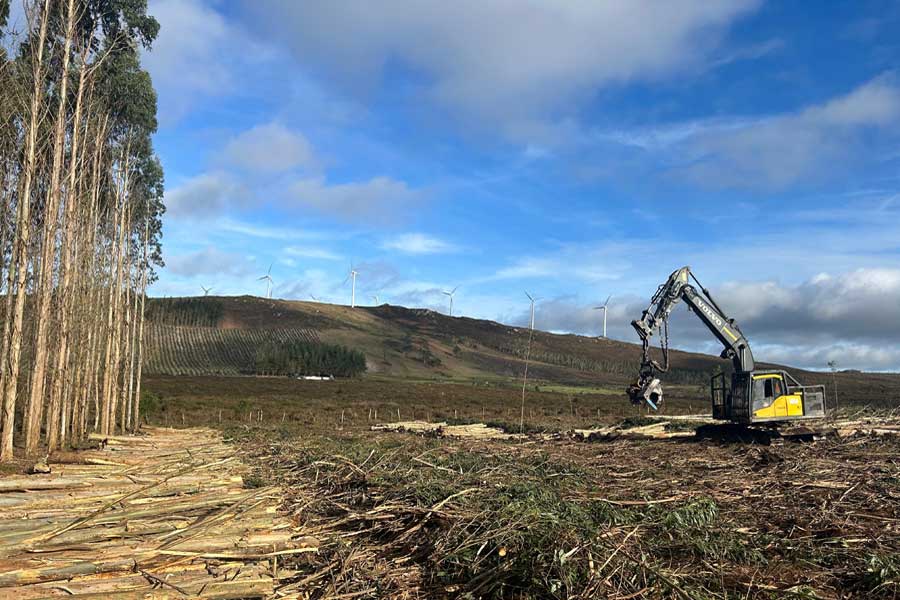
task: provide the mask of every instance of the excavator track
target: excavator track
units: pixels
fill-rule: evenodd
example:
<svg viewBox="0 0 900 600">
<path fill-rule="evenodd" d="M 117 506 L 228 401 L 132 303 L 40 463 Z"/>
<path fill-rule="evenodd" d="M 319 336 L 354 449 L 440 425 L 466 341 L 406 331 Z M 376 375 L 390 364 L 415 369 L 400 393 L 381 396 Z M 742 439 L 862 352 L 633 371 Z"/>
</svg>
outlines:
<svg viewBox="0 0 900 600">
<path fill-rule="evenodd" d="M 792 424 L 747 425 L 731 423 L 708 424 L 698 427 L 696 431 L 696 439 L 725 443 L 733 443 L 771 445 L 781 444 L 786 441 L 793 442 L 810 442 L 825 438 L 834 431 L 833 427 L 824 424 L 818 425 L 813 424 L 799 426 Z"/>
</svg>

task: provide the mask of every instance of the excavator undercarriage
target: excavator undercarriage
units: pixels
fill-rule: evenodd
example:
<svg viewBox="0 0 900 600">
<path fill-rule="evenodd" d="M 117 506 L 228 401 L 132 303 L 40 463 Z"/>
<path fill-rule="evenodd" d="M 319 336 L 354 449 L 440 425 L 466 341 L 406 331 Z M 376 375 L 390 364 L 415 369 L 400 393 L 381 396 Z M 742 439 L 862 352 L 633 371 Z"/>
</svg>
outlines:
<svg viewBox="0 0 900 600">
<path fill-rule="evenodd" d="M 720 372 L 711 378 L 710 386 L 713 418 L 738 424 L 777 423 L 825 417 L 825 386 L 803 386 L 784 370 L 757 370 L 749 344 L 734 319 L 728 318 L 707 289 L 702 286 L 687 266 L 672 273 L 666 282 L 659 287 L 653 297 L 650 305 L 632 325 L 642 341 L 642 359 L 637 380 L 625 391 L 633 403 L 646 405 L 656 411 L 664 399 L 662 385 L 655 373 L 666 373 L 669 368 L 668 333 L 668 319 L 677 303 L 683 300 L 689 308 L 724 346 L 721 356 L 732 361 L 733 371 L 730 376 Z M 656 331 L 660 333 L 662 363 L 650 358 L 650 341 Z"/>
</svg>

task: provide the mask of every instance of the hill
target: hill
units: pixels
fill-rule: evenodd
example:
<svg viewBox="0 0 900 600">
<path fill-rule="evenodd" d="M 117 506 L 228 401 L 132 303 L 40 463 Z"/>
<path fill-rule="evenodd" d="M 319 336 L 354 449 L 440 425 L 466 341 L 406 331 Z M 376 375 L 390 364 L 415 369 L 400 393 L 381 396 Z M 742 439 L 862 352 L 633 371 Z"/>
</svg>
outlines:
<svg viewBox="0 0 900 600">
<path fill-rule="evenodd" d="M 387 305 L 354 308 L 306 301 L 291 301 L 242 296 L 238 297 L 158 298 L 149 301 L 145 369 L 147 374 L 174 375 L 230 375 L 253 374 L 255 355 L 262 344 L 273 340 L 281 342 L 299 340 L 343 345 L 364 352 L 369 373 L 418 379 L 487 380 L 521 377 L 529 330 L 485 320 L 448 316 L 434 311 Z M 528 375 L 536 381 L 560 385 L 622 388 L 635 376 L 640 357 L 640 345 L 613 340 L 535 331 Z M 714 356 L 672 350 L 668 382 L 705 387 L 712 372 L 729 369 L 730 363 Z M 900 397 L 900 375 L 847 372 L 839 374 L 838 387 L 866 402 Z M 831 375 L 789 369 L 801 382 L 831 384 Z"/>
</svg>

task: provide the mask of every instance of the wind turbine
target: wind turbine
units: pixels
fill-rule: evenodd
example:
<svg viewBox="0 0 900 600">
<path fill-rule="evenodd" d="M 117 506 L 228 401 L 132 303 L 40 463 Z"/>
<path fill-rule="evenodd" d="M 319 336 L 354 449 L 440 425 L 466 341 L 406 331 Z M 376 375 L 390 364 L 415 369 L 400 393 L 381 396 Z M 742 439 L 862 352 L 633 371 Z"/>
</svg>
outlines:
<svg viewBox="0 0 900 600">
<path fill-rule="evenodd" d="M 453 302 L 454 296 L 459 286 L 457 286 L 451 291 L 442 291 L 443 294 L 449 297 L 449 316 L 452 317 L 453 315 Z"/>
<path fill-rule="evenodd" d="M 319 302 L 320 301 L 319 298 L 312 294 L 309 294 L 310 298 L 315 302 Z"/>
<path fill-rule="evenodd" d="M 351 263 L 349 272 L 347 278 L 344 280 L 344 284 L 346 284 L 348 280 L 352 280 L 351 289 L 351 308 L 355 308 L 355 300 L 356 278 L 358 274 Z"/>
<path fill-rule="evenodd" d="M 271 298 L 271 290 L 273 283 L 271 276 L 271 271 L 272 265 L 271 263 L 266 274 L 258 279 L 258 281 L 266 280 L 267 284 L 267 298 Z"/>
<path fill-rule="evenodd" d="M 380 305 L 379 300 L 379 296 L 377 295 L 373 295 L 372 297 L 374 301 L 376 306 L 378 306 Z"/>
<path fill-rule="evenodd" d="M 201 285 L 200 287 L 204 292 L 204 296 L 208 296 L 210 291 L 212 291 L 213 288 L 208 288 Z"/>
<path fill-rule="evenodd" d="M 535 303 L 539 298 L 534 297 L 527 291 L 525 291 L 525 295 L 529 298 L 530 302 L 530 328 L 532 332 L 534 330 L 535 322 Z"/>
<path fill-rule="evenodd" d="M 607 339 L 607 319 L 608 305 L 611 295 L 609 295 L 603 305 L 594 307 L 594 310 L 603 310 L 603 326 L 602 330 L 603 332 L 602 337 Z"/>
</svg>

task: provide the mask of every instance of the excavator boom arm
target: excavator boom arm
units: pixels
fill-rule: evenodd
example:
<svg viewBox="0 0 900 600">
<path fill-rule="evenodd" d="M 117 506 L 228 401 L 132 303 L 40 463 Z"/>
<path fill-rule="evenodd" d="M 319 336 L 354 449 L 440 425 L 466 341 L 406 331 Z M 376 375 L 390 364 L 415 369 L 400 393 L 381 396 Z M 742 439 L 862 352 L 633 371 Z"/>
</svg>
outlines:
<svg viewBox="0 0 900 600">
<path fill-rule="evenodd" d="M 650 304 L 639 319 L 631 322 L 642 341 L 643 349 L 642 361 L 638 381 L 627 390 L 633 402 L 639 403 L 646 400 L 654 408 L 662 393 L 658 380 L 653 378 L 654 371 L 668 371 L 667 330 L 668 318 L 678 302 L 683 300 L 713 334 L 724 346 L 721 356 L 732 360 L 735 370 L 742 372 L 752 371 L 755 365 L 749 343 L 733 320 L 728 318 L 709 293 L 692 274 L 689 267 L 685 266 L 672 273 L 666 282 L 659 287 Z M 649 355 L 649 343 L 654 334 L 662 330 L 663 364 L 653 361 Z M 699 290 L 691 284 L 691 279 L 698 284 Z"/>
</svg>

